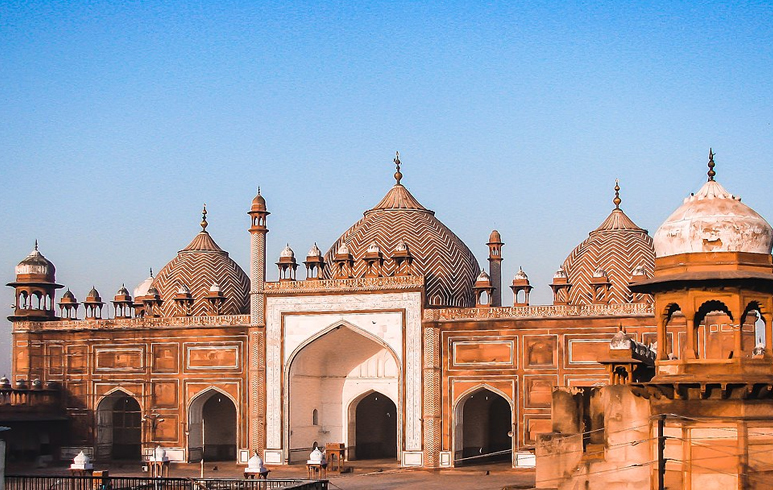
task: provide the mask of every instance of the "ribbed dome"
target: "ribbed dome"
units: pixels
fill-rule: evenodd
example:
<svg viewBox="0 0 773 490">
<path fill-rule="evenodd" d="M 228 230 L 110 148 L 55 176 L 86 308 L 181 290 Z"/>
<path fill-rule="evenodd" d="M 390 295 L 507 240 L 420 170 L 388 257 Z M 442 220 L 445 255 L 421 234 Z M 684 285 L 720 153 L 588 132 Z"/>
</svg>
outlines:
<svg viewBox="0 0 773 490">
<path fill-rule="evenodd" d="M 225 298 L 219 314 L 230 315 L 248 312 L 250 281 L 244 271 L 214 241 L 207 231 L 202 230 L 182 251 L 159 272 L 153 283 L 162 298 L 162 316 L 173 316 L 178 310 L 173 299 L 183 284 L 188 287 L 194 300 L 190 313 L 195 316 L 211 314 L 212 308 L 205 299 L 213 284 L 218 284 Z"/>
<path fill-rule="evenodd" d="M 608 298 L 610 303 L 627 303 L 631 301 L 631 292 L 628 286 L 635 270 L 639 266 L 650 276 L 654 269 L 654 252 L 652 239 L 644 229 L 638 227 L 619 207 L 619 196 L 615 196 L 616 207 L 597 229 L 591 232 L 588 237 L 573 250 L 564 262 L 562 267 L 566 271 L 571 287 L 569 291 L 569 304 L 589 304 L 593 302 L 593 290 L 590 285 L 592 277 L 607 278 L 610 284 Z"/>
<path fill-rule="evenodd" d="M 403 241 L 413 257 L 413 273 L 426 276 L 426 300 L 429 305 L 465 307 L 474 306 L 473 286 L 480 271 L 477 261 L 472 253 L 456 235 L 434 216 L 434 212 L 423 207 L 403 185 L 397 183 L 374 208 L 365 212 L 363 217 L 341 236 L 327 252 L 325 260 L 329 265 L 343 244 L 356 260 L 354 271 L 355 277 L 361 277 L 367 268 L 362 258 L 373 243 L 385 254 L 383 273 L 388 276 L 395 271 L 395 264 L 391 257 L 392 252 L 400 247 Z M 325 277 L 332 277 L 328 267 L 325 271 Z"/>
<path fill-rule="evenodd" d="M 686 198 L 681 206 L 659 227 L 654 236 L 654 244 L 656 256 L 661 257 L 684 253 L 705 252 L 744 252 L 770 254 L 773 241 L 773 230 L 766 220 L 746 204 L 742 203 L 740 197 L 731 195 L 716 181 L 708 180 L 697 193 Z"/>
</svg>

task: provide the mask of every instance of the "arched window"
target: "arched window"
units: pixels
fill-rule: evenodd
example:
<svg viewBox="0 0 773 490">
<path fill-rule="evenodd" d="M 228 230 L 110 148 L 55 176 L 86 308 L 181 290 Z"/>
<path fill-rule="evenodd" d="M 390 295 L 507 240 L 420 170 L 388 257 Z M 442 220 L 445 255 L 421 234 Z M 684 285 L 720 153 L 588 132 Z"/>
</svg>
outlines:
<svg viewBox="0 0 773 490">
<path fill-rule="evenodd" d="M 313 409 L 312 416 L 312 425 L 317 426 L 319 425 L 319 418 L 318 411 L 317 409 Z"/>
</svg>

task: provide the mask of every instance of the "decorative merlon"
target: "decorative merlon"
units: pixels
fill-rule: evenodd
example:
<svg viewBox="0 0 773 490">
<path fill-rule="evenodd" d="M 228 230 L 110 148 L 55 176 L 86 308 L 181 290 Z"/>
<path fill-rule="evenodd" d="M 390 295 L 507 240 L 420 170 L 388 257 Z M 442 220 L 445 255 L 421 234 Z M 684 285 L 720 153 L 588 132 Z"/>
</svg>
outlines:
<svg viewBox="0 0 773 490">
<path fill-rule="evenodd" d="M 105 330 L 113 330 L 147 328 L 156 328 L 161 329 L 165 328 L 186 326 L 195 327 L 250 326 L 250 315 L 220 315 L 215 316 L 167 317 L 151 317 L 124 319 L 112 319 L 70 320 L 39 322 L 27 321 L 14 322 L 14 332 L 26 331 L 79 330 L 88 330 L 92 329 Z"/>
<path fill-rule="evenodd" d="M 439 321 L 462 320 L 524 318 L 592 317 L 617 316 L 653 316 L 654 312 L 652 305 L 641 303 L 631 303 L 627 304 L 601 304 L 579 305 L 550 305 L 510 307 L 460 308 L 424 309 L 423 321 Z"/>
<path fill-rule="evenodd" d="M 424 276 L 392 276 L 388 277 L 375 277 L 369 278 L 363 277 L 348 279 L 331 279 L 308 281 L 293 281 L 269 282 L 264 284 L 264 288 L 261 292 L 267 295 L 281 295 L 291 293 L 326 292 L 349 292 L 372 291 L 405 290 L 419 289 L 424 287 Z"/>
</svg>

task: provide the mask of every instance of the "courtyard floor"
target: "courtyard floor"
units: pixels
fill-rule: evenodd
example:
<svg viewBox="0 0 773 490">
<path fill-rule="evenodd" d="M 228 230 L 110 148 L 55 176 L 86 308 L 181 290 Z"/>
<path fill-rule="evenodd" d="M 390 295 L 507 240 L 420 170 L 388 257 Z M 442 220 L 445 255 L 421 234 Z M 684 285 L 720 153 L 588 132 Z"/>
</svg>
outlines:
<svg viewBox="0 0 773 490">
<path fill-rule="evenodd" d="M 450 469 L 438 470 L 408 469 L 399 467 L 396 461 L 378 460 L 347 462 L 347 466 L 352 471 L 340 474 L 333 472 L 327 475 L 332 490 L 379 489 L 433 490 L 456 489 L 507 490 L 534 488 L 535 470 L 519 469 L 512 469 L 509 463 L 494 463 Z M 231 463 L 213 463 L 205 463 L 204 474 L 205 478 L 242 478 L 244 466 Z M 270 478 L 307 478 L 306 465 L 296 464 L 295 465 L 270 467 Z M 140 463 L 119 465 L 105 465 L 95 464 L 95 469 L 108 469 L 111 476 L 143 476 Z M 67 474 L 67 467 L 34 468 L 30 467 L 15 467 L 11 464 L 7 470 L 7 474 L 36 474 L 40 475 Z M 199 464 L 175 464 L 171 468 L 169 477 L 199 477 L 201 470 Z"/>
</svg>

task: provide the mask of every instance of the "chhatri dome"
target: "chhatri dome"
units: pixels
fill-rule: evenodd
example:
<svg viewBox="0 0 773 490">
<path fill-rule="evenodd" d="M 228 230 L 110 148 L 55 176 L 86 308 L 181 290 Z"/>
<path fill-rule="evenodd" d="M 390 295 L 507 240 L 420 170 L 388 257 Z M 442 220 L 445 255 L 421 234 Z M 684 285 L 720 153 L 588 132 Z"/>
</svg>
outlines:
<svg viewBox="0 0 773 490">
<path fill-rule="evenodd" d="M 211 306 L 205 298 L 210 291 L 213 284 L 217 284 L 225 299 L 219 313 L 225 315 L 242 314 L 248 312 L 250 281 L 244 271 L 230 258 L 228 253 L 218 246 L 207 231 L 206 210 L 205 205 L 201 225 L 202 229 L 186 247 L 178 252 L 177 256 L 164 266 L 152 282 L 162 299 L 162 316 L 174 316 L 178 310 L 173 299 L 183 285 L 189 290 L 194 300 L 191 310 L 192 316 L 201 316 L 212 314 Z"/>
<path fill-rule="evenodd" d="M 631 302 L 632 294 L 629 287 L 634 271 L 643 272 L 648 276 L 652 276 L 654 265 L 653 239 L 648 235 L 647 230 L 638 227 L 620 208 L 621 201 L 619 184 L 616 180 L 613 203 L 615 207 L 607 218 L 594 230 L 589 233 L 589 237 L 577 246 L 566 259 L 562 266 L 568 277 L 568 282 L 571 286 L 568 297 L 568 304 L 593 304 L 593 293 L 592 280 L 606 277 L 609 284 L 607 296 L 608 302 L 618 304 Z M 646 296 L 645 301 L 651 302 L 651 298 Z"/>
<path fill-rule="evenodd" d="M 39 277 L 51 282 L 55 281 L 55 268 L 54 264 L 43 256 L 38 249 L 38 243 L 36 239 L 33 251 L 24 258 L 15 268 L 15 272 L 17 276 L 22 276 Z"/>
<path fill-rule="evenodd" d="M 657 257 L 699 252 L 743 252 L 765 254 L 770 254 L 773 241 L 773 230 L 768 222 L 750 207 L 741 202 L 741 198 L 728 193 L 714 178 L 716 174 L 714 170 L 714 154 L 710 149 L 708 180 L 697 193 L 685 198 L 684 203 L 672 213 L 654 234 L 654 246 Z"/>
<path fill-rule="evenodd" d="M 354 267 L 354 277 L 362 277 L 368 265 L 362 258 L 373 244 L 384 254 L 385 259 L 382 273 L 391 276 L 395 271 L 395 263 L 391 258 L 395 250 L 401 247 L 409 249 L 413 258 L 412 268 L 415 275 L 423 275 L 426 279 L 426 303 L 431 306 L 471 307 L 475 305 L 473 287 L 480 270 L 478 262 L 467 246 L 447 227 L 436 217 L 434 212 L 425 208 L 401 183 L 399 152 L 394 160 L 397 167 L 395 175 L 396 183 L 378 204 L 364 213 L 363 217 L 346 231 L 330 248 L 324 258 L 328 264 L 332 263 L 336 253 L 343 249 L 348 250 L 356 261 Z M 328 267 L 324 272 L 327 279 L 333 276 Z"/>
</svg>

